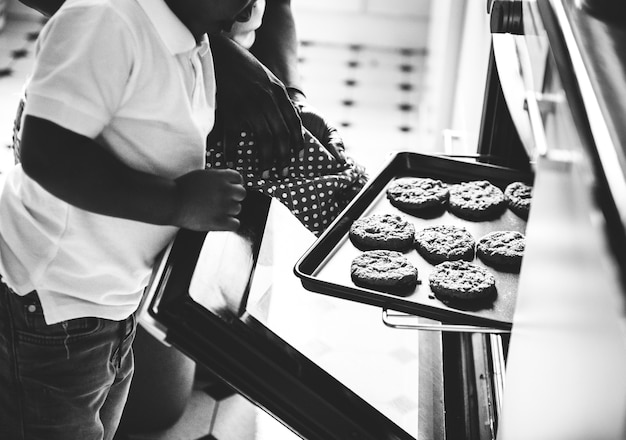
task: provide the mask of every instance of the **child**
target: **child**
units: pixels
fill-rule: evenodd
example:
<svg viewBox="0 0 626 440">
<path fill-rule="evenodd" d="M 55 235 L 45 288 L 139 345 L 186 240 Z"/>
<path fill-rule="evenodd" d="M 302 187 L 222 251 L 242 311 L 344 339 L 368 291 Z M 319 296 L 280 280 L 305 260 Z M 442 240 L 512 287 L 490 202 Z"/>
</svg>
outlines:
<svg viewBox="0 0 626 440">
<path fill-rule="evenodd" d="M 215 86 L 211 53 L 205 33 L 216 33 L 229 28 L 250 0 L 68 0 L 46 25 L 37 44 L 37 56 L 32 77 L 26 89 L 27 99 L 21 144 L 21 161 L 7 176 L 0 201 L 0 273 L 3 281 L 0 291 L 0 439 L 111 439 L 116 431 L 133 370 L 131 347 L 135 329 L 134 313 L 156 257 L 181 227 L 197 230 L 235 230 L 239 224 L 236 218 L 245 192 L 240 174 L 231 170 L 205 170 L 205 140 L 213 125 Z"/>
</svg>

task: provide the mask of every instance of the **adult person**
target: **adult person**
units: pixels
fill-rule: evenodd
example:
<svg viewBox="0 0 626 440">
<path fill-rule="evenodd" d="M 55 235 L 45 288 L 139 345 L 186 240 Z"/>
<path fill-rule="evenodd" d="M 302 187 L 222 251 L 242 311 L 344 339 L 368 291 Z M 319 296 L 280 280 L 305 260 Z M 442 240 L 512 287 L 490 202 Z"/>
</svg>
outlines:
<svg viewBox="0 0 626 440">
<path fill-rule="evenodd" d="M 237 230 L 239 222 L 237 218 L 245 192 L 240 175 L 232 170 L 205 170 L 205 140 L 213 125 L 215 87 L 213 63 L 206 33 L 218 34 L 227 29 L 249 5 L 251 0 L 72 0 L 63 5 L 48 22 L 39 36 L 33 73 L 27 84 L 21 142 L 21 161 L 7 174 L 0 203 L 0 437 L 12 439 L 67 439 L 96 440 L 113 438 L 128 392 L 133 369 L 132 342 L 135 332 L 135 313 L 158 253 L 171 241 L 179 228 L 198 230 Z"/>
<path fill-rule="evenodd" d="M 329 126 L 316 110 L 307 103 L 303 93 L 296 87 L 297 73 L 291 64 L 285 60 L 291 58 L 291 63 L 296 63 L 294 45 L 289 38 L 281 39 L 284 48 L 283 67 L 274 67 L 293 84 L 286 87 L 303 121 L 305 142 L 298 155 L 290 155 L 290 162 L 283 168 L 264 167 L 264 156 L 258 157 L 259 146 L 266 142 L 265 134 L 256 130 L 246 123 L 247 118 L 226 117 L 232 113 L 250 111 L 242 97 L 248 96 L 241 87 L 231 89 L 218 87 L 217 99 L 218 107 L 216 127 L 209 136 L 207 147 L 207 166 L 216 168 L 223 167 L 233 168 L 242 174 L 246 188 L 262 192 L 279 200 L 311 231 L 317 235 L 321 234 L 367 181 L 366 171 L 345 154 L 343 143 L 335 128 Z M 249 51 L 262 45 L 257 36 L 267 26 L 273 26 L 273 22 L 263 24 L 266 15 L 265 0 L 257 0 L 250 10 L 250 16 L 234 24 L 230 31 L 224 33 L 233 43 L 222 37 L 210 37 L 216 59 L 216 78 L 220 86 L 225 82 L 220 79 L 251 70 L 258 70 L 257 77 L 273 76 L 252 54 L 236 49 L 237 45 Z M 228 63 L 239 66 L 239 69 L 227 68 Z M 243 78 L 237 84 L 250 83 Z M 285 32 L 293 36 L 293 28 L 288 26 L 291 32 Z M 285 19 L 285 23 L 294 23 L 289 19 Z"/>
<path fill-rule="evenodd" d="M 277 77 L 285 87 L 292 101 L 296 106 L 305 128 L 339 161 L 344 160 L 345 148 L 337 129 L 308 101 L 303 90 L 298 65 L 298 41 L 296 25 L 290 0 L 257 0 L 251 11 L 251 17 L 247 20 L 235 23 L 232 30 L 226 34 L 245 48 Z M 244 82 L 236 81 L 234 76 L 233 81 L 221 81 L 221 87 L 217 90 L 226 97 L 220 105 L 228 124 L 224 129 L 228 134 L 237 133 L 241 127 L 241 109 L 251 105 L 244 102 L 259 93 L 251 89 L 241 87 Z M 272 114 L 271 109 L 266 105 L 249 111 L 250 129 L 262 143 L 271 137 L 271 131 L 264 128 L 263 122 L 255 123 L 253 118 Z M 229 56 L 219 58 L 219 65 L 228 65 Z M 237 72 L 237 68 L 231 68 L 227 71 L 232 74 Z"/>
</svg>

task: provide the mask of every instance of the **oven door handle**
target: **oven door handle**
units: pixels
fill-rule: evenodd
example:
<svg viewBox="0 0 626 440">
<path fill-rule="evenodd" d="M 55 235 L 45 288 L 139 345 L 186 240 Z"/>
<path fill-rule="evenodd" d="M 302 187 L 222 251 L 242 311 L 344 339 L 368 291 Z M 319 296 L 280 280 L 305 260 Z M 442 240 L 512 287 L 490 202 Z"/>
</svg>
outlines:
<svg viewBox="0 0 626 440">
<path fill-rule="evenodd" d="M 546 136 L 543 125 L 543 122 L 539 106 L 537 93 L 533 92 L 529 92 L 525 94 L 524 107 L 528 113 L 531 131 L 535 145 L 535 151 L 537 156 L 546 158 L 548 151 Z"/>
<path fill-rule="evenodd" d="M 549 94 L 534 92 L 529 92 L 525 94 L 524 107 L 528 114 L 531 130 L 535 145 L 535 151 L 538 157 L 553 163 L 557 163 L 570 165 L 579 159 L 579 155 L 571 150 L 559 148 L 549 148 L 543 120 L 543 114 L 551 114 L 555 112 L 556 106 L 564 102 L 565 98 L 562 94 Z"/>
<path fill-rule="evenodd" d="M 487 327 L 468 325 L 455 325 L 443 324 L 429 319 L 427 323 L 420 321 L 418 316 L 399 312 L 390 312 L 387 308 L 383 308 L 382 313 L 382 320 L 385 325 L 391 328 L 400 329 L 422 330 L 427 331 L 434 331 L 468 333 L 506 334 L 511 333 L 511 330 Z M 418 320 L 418 323 L 406 323 L 410 320 Z"/>
</svg>

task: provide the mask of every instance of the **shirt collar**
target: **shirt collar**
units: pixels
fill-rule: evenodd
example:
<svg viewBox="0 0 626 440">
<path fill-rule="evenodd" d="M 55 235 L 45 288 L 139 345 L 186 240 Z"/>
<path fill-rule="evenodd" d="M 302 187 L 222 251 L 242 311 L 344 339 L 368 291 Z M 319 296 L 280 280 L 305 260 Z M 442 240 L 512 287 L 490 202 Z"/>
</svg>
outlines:
<svg viewBox="0 0 626 440">
<path fill-rule="evenodd" d="M 170 52 L 174 55 L 190 51 L 196 46 L 196 42 L 192 34 L 189 30 L 171 10 L 167 5 L 164 0 L 136 0 L 140 5 L 153 24 L 160 37 Z M 206 39 L 206 34 L 203 38 L 203 43 Z"/>
</svg>

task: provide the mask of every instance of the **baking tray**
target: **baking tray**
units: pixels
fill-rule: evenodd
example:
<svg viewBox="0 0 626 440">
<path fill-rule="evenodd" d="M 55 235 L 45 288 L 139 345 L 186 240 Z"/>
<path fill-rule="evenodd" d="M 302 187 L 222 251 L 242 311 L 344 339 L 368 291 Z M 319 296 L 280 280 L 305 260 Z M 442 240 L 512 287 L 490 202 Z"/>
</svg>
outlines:
<svg viewBox="0 0 626 440">
<path fill-rule="evenodd" d="M 486 327 L 507 330 L 511 330 L 516 300 L 519 274 L 501 271 L 484 264 L 477 256 L 472 263 L 486 268 L 495 276 L 497 293 L 494 300 L 471 307 L 458 304 L 444 303 L 435 297 L 428 284 L 428 278 L 434 267 L 413 249 L 404 254 L 417 268 L 420 282 L 414 291 L 401 295 L 386 293 L 357 286 L 351 281 L 350 270 L 351 261 L 362 252 L 354 246 L 347 235 L 353 222 L 362 217 L 377 213 L 399 214 L 413 222 L 417 230 L 440 224 L 450 224 L 465 227 L 477 240 L 489 232 L 499 230 L 513 230 L 525 233 L 526 221 L 507 209 L 498 219 L 478 222 L 462 219 L 446 211 L 433 218 L 423 218 L 411 215 L 392 206 L 386 198 L 386 189 L 394 179 L 402 177 L 428 177 L 438 179 L 450 184 L 474 180 L 487 180 L 503 190 L 510 182 L 519 181 L 532 185 L 534 175 L 530 173 L 466 160 L 408 152 L 400 152 L 391 156 L 379 173 L 373 177 L 357 196 L 297 262 L 293 270 L 306 290 L 377 306 L 388 309 L 437 320 L 445 324 Z"/>
</svg>

